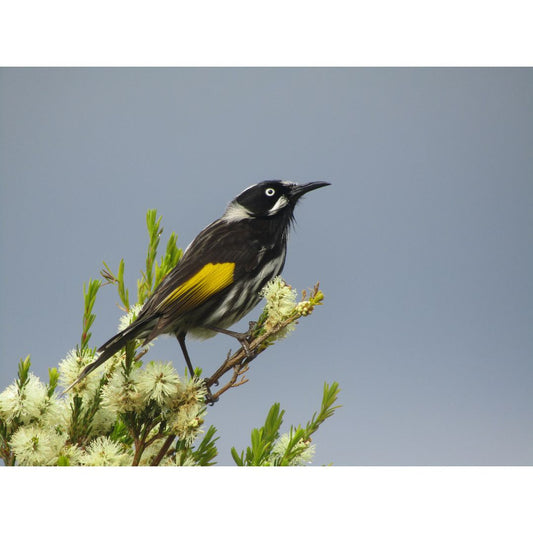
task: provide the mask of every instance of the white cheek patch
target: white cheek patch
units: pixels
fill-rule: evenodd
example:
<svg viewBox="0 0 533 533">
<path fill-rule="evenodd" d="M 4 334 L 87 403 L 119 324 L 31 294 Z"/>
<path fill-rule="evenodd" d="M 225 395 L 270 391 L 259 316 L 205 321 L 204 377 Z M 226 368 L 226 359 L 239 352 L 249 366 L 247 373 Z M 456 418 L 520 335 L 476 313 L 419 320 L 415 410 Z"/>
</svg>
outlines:
<svg viewBox="0 0 533 533">
<path fill-rule="evenodd" d="M 232 202 L 227 208 L 224 214 L 221 219 L 227 222 L 233 222 L 245 219 L 252 218 L 252 216 L 249 211 L 237 202 Z"/>
<path fill-rule="evenodd" d="M 282 194 L 273 207 L 268 211 L 268 215 L 272 215 L 276 214 L 279 210 L 283 209 L 288 203 L 288 199 L 284 196 Z"/>
</svg>

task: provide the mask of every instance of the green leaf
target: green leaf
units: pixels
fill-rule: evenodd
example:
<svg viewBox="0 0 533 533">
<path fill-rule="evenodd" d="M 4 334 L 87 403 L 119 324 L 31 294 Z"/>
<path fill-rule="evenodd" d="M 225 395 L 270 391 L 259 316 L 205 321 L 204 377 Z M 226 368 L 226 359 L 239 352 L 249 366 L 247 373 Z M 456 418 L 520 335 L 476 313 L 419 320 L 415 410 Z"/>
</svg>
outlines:
<svg viewBox="0 0 533 533">
<path fill-rule="evenodd" d="M 202 440 L 195 451 L 192 454 L 198 466 L 210 466 L 216 463 L 212 460 L 219 454 L 215 444 L 219 437 L 214 437 L 217 429 L 211 425 L 205 434 Z"/>
<path fill-rule="evenodd" d="M 264 464 L 268 461 L 274 443 L 279 436 L 279 429 L 283 421 L 283 416 L 286 411 L 280 410 L 280 403 L 273 404 L 268 413 L 264 425 L 260 428 L 254 428 L 251 433 L 251 447 L 247 447 L 245 458 L 243 461 L 244 452 L 241 453 L 240 460 L 235 459 L 239 457 L 236 450 L 231 452 L 235 463 L 241 466 L 245 465 L 250 466 L 260 466 Z"/>
<path fill-rule="evenodd" d="M 324 383 L 322 403 L 319 413 L 315 413 L 306 427 L 306 432 L 308 437 L 318 429 L 319 427 L 325 420 L 333 415 L 335 410 L 341 406 L 339 405 L 335 406 L 333 405 L 337 399 L 340 389 L 337 382 L 334 382 L 330 385 Z"/>
<path fill-rule="evenodd" d="M 128 445 L 132 444 L 134 439 L 129 432 L 128 427 L 120 417 L 118 417 L 109 436 L 112 441 L 117 442 Z"/>
<path fill-rule="evenodd" d="M 237 466 L 244 466 L 244 452 L 243 452 L 239 455 L 235 447 L 231 447 L 231 454 L 234 461 Z"/>
<path fill-rule="evenodd" d="M 49 368 L 48 373 L 49 371 L 49 384 L 47 390 L 48 397 L 51 398 L 57 386 L 59 375 L 57 368 Z"/>
<path fill-rule="evenodd" d="M 29 378 L 29 372 L 31 365 L 31 358 L 29 354 L 24 360 L 21 359 L 18 366 L 18 378 L 16 381 L 18 389 L 20 390 L 24 387 L 27 382 Z"/>
<path fill-rule="evenodd" d="M 318 413 L 314 413 L 312 418 L 305 428 L 299 425 L 297 427 L 291 426 L 289 433 L 289 441 L 282 457 L 272 454 L 276 442 L 280 437 L 280 429 L 285 411 L 280 409 L 280 403 L 273 404 L 268 413 L 263 427 L 253 429 L 251 433 L 251 446 L 247 447 L 246 454 L 243 450 L 240 455 L 234 447 L 230 451 L 236 466 L 250 466 L 273 465 L 285 466 L 298 463 L 297 458 L 307 451 L 307 446 L 310 441 L 310 435 L 315 432 L 324 421 L 331 416 L 339 406 L 334 405 L 340 389 L 337 383 L 333 381 L 332 385 L 324 384 L 321 407 Z"/>
<path fill-rule="evenodd" d="M 64 456 L 60 456 L 58 459 L 57 466 L 70 466 L 70 462 L 68 457 Z"/>
<path fill-rule="evenodd" d="M 95 315 L 92 312 L 96 297 L 101 284 L 100 280 L 89 280 L 88 285 L 83 284 L 84 303 L 83 326 L 81 340 L 81 350 L 87 348 L 91 335 L 89 331 L 95 319 Z"/>
<path fill-rule="evenodd" d="M 120 261 L 119 265 L 117 278 L 118 284 L 117 288 L 119 296 L 126 310 L 129 310 L 130 306 L 129 299 L 129 291 L 125 288 L 124 279 L 124 260 L 123 257 Z"/>
</svg>

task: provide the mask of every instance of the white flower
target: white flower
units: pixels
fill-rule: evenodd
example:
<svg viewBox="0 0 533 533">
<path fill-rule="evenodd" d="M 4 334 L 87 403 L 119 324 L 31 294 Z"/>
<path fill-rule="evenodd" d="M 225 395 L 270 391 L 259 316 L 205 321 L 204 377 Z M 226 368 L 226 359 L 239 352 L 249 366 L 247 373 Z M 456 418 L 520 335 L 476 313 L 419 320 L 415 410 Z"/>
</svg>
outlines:
<svg viewBox="0 0 533 533">
<path fill-rule="evenodd" d="M 295 309 L 300 315 L 305 316 L 309 315 L 313 310 L 313 306 L 310 301 L 304 300 L 306 301 L 302 301 L 297 304 Z"/>
<path fill-rule="evenodd" d="M 179 440 L 184 440 L 189 446 L 193 442 L 198 435 L 202 432 L 201 427 L 203 424 L 203 415 L 205 408 L 202 404 L 197 403 L 190 405 L 182 405 L 178 411 L 171 418 L 168 422 L 172 432 L 176 434 Z"/>
<path fill-rule="evenodd" d="M 106 437 L 99 437 L 91 442 L 87 448 L 85 453 L 80 459 L 80 463 L 87 466 L 122 466 L 130 464 L 132 459 L 130 455 L 124 452 L 119 444 Z"/>
<path fill-rule="evenodd" d="M 30 373 L 27 381 L 21 389 L 14 383 L 7 387 L 0 395 L 0 413 L 9 425 L 16 418 L 22 423 L 27 424 L 43 415 L 53 402 L 48 396 L 47 387 L 42 383 L 38 377 Z"/>
<path fill-rule="evenodd" d="M 193 407 L 201 409 L 205 407 L 205 398 L 207 391 L 204 380 L 196 376 L 180 381 L 179 385 L 176 389 L 175 394 L 169 397 L 166 405 L 170 413 L 167 413 L 167 418 L 175 417 L 178 413 L 178 411 L 184 407 Z"/>
<path fill-rule="evenodd" d="M 24 401 L 27 412 L 31 414 L 32 417 L 38 418 L 46 409 L 46 407 L 49 403 L 47 388 L 36 375 L 30 374 L 27 382 L 24 388 L 25 397 Z"/>
<path fill-rule="evenodd" d="M 30 417 L 26 410 L 24 403 L 25 396 L 21 390 L 20 392 L 18 387 L 15 383 L 8 386 L 0 395 L 0 415 L 9 426 L 17 417 L 22 423 L 29 421 Z"/>
<path fill-rule="evenodd" d="M 195 376 L 191 379 L 188 379 L 180 383 L 174 395 L 169 398 L 165 415 L 168 425 L 172 432 L 176 434 L 179 439 L 191 444 L 198 435 L 202 432 L 203 418 L 205 411 L 205 405 L 204 401 L 206 393 L 205 381 Z"/>
<path fill-rule="evenodd" d="M 283 280 L 280 276 L 277 276 L 268 282 L 262 290 L 261 294 L 266 300 L 265 309 L 267 313 L 267 318 L 264 324 L 267 331 L 288 318 L 293 314 L 296 306 L 296 291 Z M 271 338 L 276 339 L 285 337 L 291 331 L 296 327 L 293 322 Z"/>
<path fill-rule="evenodd" d="M 56 464 L 61 449 L 64 445 L 66 440 L 66 435 L 60 435 L 53 429 L 46 429 L 33 425 L 20 427 L 12 436 L 10 442 L 13 451 L 17 461 L 20 465 L 35 466 Z"/>
<path fill-rule="evenodd" d="M 122 413 L 130 411 L 139 411 L 143 406 L 143 397 L 138 388 L 139 382 L 138 382 L 140 370 L 134 367 L 127 378 L 120 368 L 116 370 L 113 374 L 106 385 L 102 388 L 102 406 L 116 413 Z"/>
<path fill-rule="evenodd" d="M 91 421 L 91 428 L 90 435 L 99 435 L 103 433 L 108 433 L 112 428 L 116 421 L 117 417 L 117 413 L 107 405 L 100 405 L 94 416 Z"/>
<path fill-rule="evenodd" d="M 137 317 L 143 306 L 139 304 L 132 305 L 127 313 L 120 317 L 119 321 L 118 332 L 121 332 L 134 322 Z"/>
<path fill-rule="evenodd" d="M 73 409 L 80 410 L 77 417 L 86 417 L 88 409 L 93 409 L 95 403 L 100 401 L 94 394 L 101 394 L 95 389 L 92 396 L 89 395 L 87 390 L 80 394 L 81 398 L 81 406 L 74 406 L 74 402 L 67 397 L 60 400 L 56 400 L 53 411 L 54 416 L 53 423 L 61 428 L 68 428 L 71 424 L 73 413 Z M 88 435 L 94 436 L 108 433 L 112 428 L 116 421 L 117 413 L 107 406 L 100 403 L 96 411 L 92 412 L 90 420 L 90 429 Z M 46 422 L 53 419 L 46 413 L 43 419 Z"/>
<path fill-rule="evenodd" d="M 261 294 L 267 301 L 267 306 L 270 314 L 279 321 L 286 319 L 291 315 L 296 305 L 296 291 L 283 280 L 280 276 L 277 276 L 269 281 L 262 290 Z"/>
<path fill-rule="evenodd" d="M 62 413 L 66 405 L 65 401 L 61 401 L 55 396 L 49 397 L 47 388 L 45 384 L 41 382 L 39 378 L 31 374 L 25 388 L 26 397 L 25 402 L 28 412 L 33 414 L 34 419 L 43 427 L 50 427 L 61 423 Z"/>
<path fill-rule="evenodd" d="M 160 405 L 165 405 L 171 397 L 177 393 L 180 382 L 180 378 L 171 363 L 156 362 L 152 361 L 139 373 L 137 384 L 138 391 L 144 397 L 145 401 L 154 400 Z"/>
<path fill-rule="evenodd" d="M 193 457 L 190 454 L 186 454 L 185 451 L 180 452 L 182 453 L 177 453 L 175 457 L 171 463 L 169 460 L 169 464 L 171 464 L 174 466 L 182 466 L 186 467 L 193 466 L 197 466 L 197 464 Z"/>
<path fill-rule="evenodd" d="M 76 379 L 81 371 L 85 366 L 93 361 L 93 353 L 89 350 L 80 351 L 77 349 L 72 349 L 67 354 L 64 359 L 61 360 L 59 364 L 59 382 L 62 386 L 66 387 Z"/>
<path fill-rule="evenodd" d="M 190 405 L 197 404 L 203 405 L 204 400 L 207 393 L 205 382 L 203 379 L 196 376 L 191 377 L 182 382 L 178 393 L 181 403 Z"/>
<path fill-rule="evenodd" d="M 68 444 L 62 448 L 59 455 L 64 458 L 68 459 L 68 466 L 75 466 L 80 465 L 84 453 L 83 450 L 76 445 Z"/>
<path fill-rule="evenodd" d="M 43 407 L 42 415 L 40 419 L 40 423 L 43 427 L 50 426 L 58 426 L 62 425 L 64 418 L 64 414 L 68 407 L 67 402 L 59 399 L 55 395 L 50 398 L 47 397 L 42 407 Z"/>
<path fill-rule="evenodd" d="M 72 349 L 58 365 L 60 375 L 59 380 L 60 385 L 66 388 L 72 384 L 76 380 L 83 369 L 89 364 L 94 361 L 94 351 L 88 349 L 81 351 L 77 349 Z M 83 380 L 72 389 L 72 393 L 77 394 L 87 399 L 93 397 L 100 384 L 102 373 L 107 370 L 112 361 L 112 359 L 102 365 L 98 371 L 92 372 L 86 376 Z"/>
<path fill-rule="evenodd" d="M 97 436 L 102 434 L 106 434 L 111 430 L 117 419 L 117 413 L 106 405 L 100 404 L 97 409 L 92 415 L 90 419 L 90 426 L 87 430 L 89 436 Z M 61 419 L 61 427 L 68 428 L 71 422 L 72 416 L 72 410 L 74 406 L 72 402 L 66 404 Z M 87 400 L 83 399 L 80 412 L 77 416 L 86 417 L 88 409 L 92 409 L 94 400 Z"/>
<path fill-rule="evenodd" d="M 313 445 L 308 441 L 304 441 L 301 439 L 291 449 L 292 452 L 297 451 L 297 455 L 288 463 L 292 466 L 302 466 L 311 463 L 313 457 L 315 453 L 315 445 Z M 272 455 L 279 460 L 284 456 L 289 446 L 291 439 L 289 434 L 285 433 L 279 437 L 272 450 Z"/>
</svg>

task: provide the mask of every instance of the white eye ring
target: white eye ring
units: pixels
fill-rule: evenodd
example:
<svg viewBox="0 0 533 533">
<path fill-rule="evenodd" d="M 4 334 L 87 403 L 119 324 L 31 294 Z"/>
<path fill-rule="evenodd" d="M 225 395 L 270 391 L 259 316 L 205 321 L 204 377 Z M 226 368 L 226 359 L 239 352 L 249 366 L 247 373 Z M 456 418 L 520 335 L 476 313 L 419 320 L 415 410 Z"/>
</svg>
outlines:
<svg viewBox="0 0 533 533">
<path fill-rule="evenodd" d="M 275 189 L 271 188 L 267 188 L 265 191 L 265 194 L 270 197 L 274 195 L 275 193 Z"/>
</svg>

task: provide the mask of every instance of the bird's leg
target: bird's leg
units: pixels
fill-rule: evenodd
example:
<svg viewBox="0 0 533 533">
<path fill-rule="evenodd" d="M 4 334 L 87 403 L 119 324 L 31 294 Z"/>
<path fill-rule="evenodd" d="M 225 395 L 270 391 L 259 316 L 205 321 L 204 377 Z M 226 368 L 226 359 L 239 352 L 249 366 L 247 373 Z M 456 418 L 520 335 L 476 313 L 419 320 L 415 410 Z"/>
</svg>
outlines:
<svg viewBox="0 0 533 533">
<path fill-rule="evenodd" d="M 192 379 L 193 375 L 194 377 L 194 371 L 188 352 L 185 342 L 185 335 L 183 334 L 177 334 L 176 336 L 179 343 L 188 368 Z"/>
<path fill-rule="evenodd" d="M 213 326 L 203 326 L 207 329 L 230 336 L 238 340 L 244 350 L 247 357 L 251 357 L 252 354 L 250 348 L 251 333 L 252 327 L 245 333 L 240 333 Z"/>
<path fill-rule="evenodd" d="M 195 374 L 188 352 L 185 342 L 185 334 L 177 334 L 176 336 L 178 341 L 190 373 L 192 379 Z M 206 380 L 204 380 L 207 392 L 205 399 L 207 404 L 213 405 L 218 399 L 214 399 L 211 392 L 209 387 L 207 384 Z"/>
</svg>

